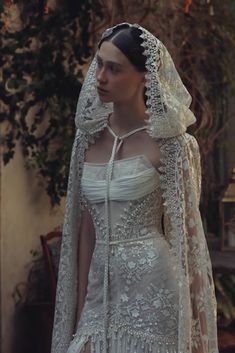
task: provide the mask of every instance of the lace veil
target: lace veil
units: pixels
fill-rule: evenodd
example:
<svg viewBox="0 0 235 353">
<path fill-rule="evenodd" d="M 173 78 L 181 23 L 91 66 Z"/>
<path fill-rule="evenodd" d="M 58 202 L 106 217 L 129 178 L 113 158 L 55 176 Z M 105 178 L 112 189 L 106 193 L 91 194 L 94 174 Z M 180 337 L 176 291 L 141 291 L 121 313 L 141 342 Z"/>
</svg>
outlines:
<svg viewBox="0 0 235 353">
<path fill-rule="evenodd" d="M 146 103 L 148 116 L 147 125 L 149 134 L 157 143 L 161 152 L 161 182 L 164 207 L 164 231 L 176 261 L 175 273 L 179 284 L 178 353 L 218 353 L 217 344 L 216 319 L 216 306 L 211 266 L 199 211 L 200 185 L 200 159 L 198 147 L 196 140 L 185 132 L 187 127 L 195 122 L 195 117 L 189 108 L 191 101 L 191 97 L 181 80 L 170 55 L 164 45 L 147 30 L 136 24 L 133 25 L 126 23 L 121 25 L 138 27 L 141 31 L 142 44 L 146 58 Z M 80 184 L 83 167 L 85 149 L 94 138 L 107 124 L 107 118 L 112 109 L 112 103 L 102 103 L 97 95 L 95 78 L 96 62 L 96 56 L 92 61 L 85 80 L 78 101 L 75 121 L 77 130 L 72 151 L 64 224 L 57 289 L 56 303 L 52 345 L 52 353 L 66 353 L 75 328 L 77 293 L 77 248 L 79 232 L 81 195 Z M 106 30 L 102 36 L 108 36 L 116 26 Z"/>
</svg>

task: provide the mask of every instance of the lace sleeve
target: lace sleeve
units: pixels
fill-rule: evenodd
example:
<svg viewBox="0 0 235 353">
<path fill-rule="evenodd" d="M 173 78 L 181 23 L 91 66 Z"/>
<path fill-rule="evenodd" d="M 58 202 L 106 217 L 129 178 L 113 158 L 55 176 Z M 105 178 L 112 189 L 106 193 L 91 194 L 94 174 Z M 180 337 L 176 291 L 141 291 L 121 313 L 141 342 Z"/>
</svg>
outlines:
<svg viewBox="0 0 235 353">
<path fill-rule="evenodd" d="M 180 297 L 179 295 L 179 351 L 198 353 L 217 353 L 216 306 L 212 274 L 211 264 L 204 233 L 199 208 L 201 175 L 200 166 L 200 156 L 197 142 L 192 136 L 185 134 L 180 137 L 172 139 L 164 149 L 164 167 L 163 180 L 164 190 L 163 195 L 165 208 L 164 217 L 164 227 L 165 233 L 177 261 L 176 275 L 178 276 Z"/>
<path fill-rule="evenodd" d="M 57 286 L 55 311 L 54 316 L 53 333 L 51 349 L 51 353 L 66 353 L 67 351 L 73 334 L 76 321 L 77 293 L 77 267 L 77 257 L 78 239 L 81 217 L 81 193 L 80 182 L 83 170 L 84 151 L 87 145 L 88 136 L 79 129 L 77 129 L 72 150 L 69 176 L 65 211 L 63 233 L 60 256 Z"/>
<path fill-rule="evenodd" d="M 186 211 L 185 218 L 187 234 L 187 247 L 188 252 L 187 256 L 192 310 L 192 343 L 193 353 L 210 352 L 210 347 L 213 337 L 213 331 L 216 332 L 215 322 L 216 318 L 216 307 L 213 284 L 211 264 L 202 225 L 200 213 L 198 208 L 200 197 L 200 193 L 201 187 L 200 182 L 201 178 L 200 157 L 196 140 L 191 138 L 186 147 L 183 174 L 184 172 L 185 195 Z"/>
<path fill-rule="evenodd" d="M 78 282 L 77 280 L 78 285 L 77 318 L 77 324 L 80 317 L 81 312 L 84 305 L 84 301 L 86 296 L 88 280 L 88 276 L 89 272 L 92 255 L 94 250 L 95 242 L 95 232 L 94 227 L 90 213 L 86 205 L 85 199 L 83 197 L 82 205 L 81 220 L 81 224 L 79 233 L 78 252 L 77 260 L 78 270 Z"/>
</svg>

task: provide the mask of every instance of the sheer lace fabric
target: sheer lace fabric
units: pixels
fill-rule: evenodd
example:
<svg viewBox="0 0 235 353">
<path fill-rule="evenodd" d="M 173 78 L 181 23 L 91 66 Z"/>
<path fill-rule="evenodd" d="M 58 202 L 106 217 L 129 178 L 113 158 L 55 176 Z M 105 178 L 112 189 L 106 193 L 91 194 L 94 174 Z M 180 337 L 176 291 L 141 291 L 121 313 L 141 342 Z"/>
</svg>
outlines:
<svg viewBox="0 0 235 353">
<path fill-rule="evenodd" d="M 164 238 L 162 228 L 162 201 L 159 180 L 159 174 L 143 155 L 133 158 L 114 162 L 113 181 L 117 181 L 119 191 L 110 203 L 110 213 L 111 225 L 109 277 L 108 320 L 107 339 L 110 353 L 125 351 L 125 345 L 128 341 L 129 352 L 154 352 L 159 353 L 169 352 L 173 353 L 177 352 L 178 318 L 177 306 L 178 300 L 178 286 L 176 282 L 174 271 L 174 264 L 169 246 Z M 101 181 L 105 181 L 106 175 L 106 166 L 85 163 L 82 180 L 83 200 L 83 205 L 89 209 L 96 229 L 96 244 L 92 259 L 89 276 L 88 291 L 84 308 L 78 325 L 77 332 L 67 353 L 78 353 L 88 338 L 91 343 L 91 351 L 97 353 L 102 352 L 103 314 L 104 316 L 103 300 L 105 231 L 104 224 L 104 197 L 100 202 L 94 201 L 95 196 L 90 194 L 88 179 L 93 182 L 93 190 L 102 186 Z M 143 195 L 137 198 L 135 190 L 128 192 L 129 201 L 121 190 L 133 189 L 133 182 L 140 186 Z M 148 170 L 149 177 L 142 180 Z M 149 191 L 149 186 L 152 182 L 153 190 Z M 112 183 L 109 191 L 112 196 Z"/>
<path fill-rule="evenodd" d="M 162 192 L 164 220 L 164 235 L 174 260 L 173 266 L 175 277 L 179 285 L 177 306 L 178 312 L 178 341 L 177 353 L 218 353 L 216 327 L 216 306 L 210 261 L 198 207 L 200 192 L 200 161 L 197 143 L 193 137 L 186 134 L 176 137 L 157 141 L 162 156 L 158 188 L 149 195 L 156 193 L 151 202 L 153 213 L 149 214 L 150 220 L 154 217 L 159 220 L 159 196 Z M 79 222 L 81 211 L 81 204 L 87 203 L 87 207 L 91 207 L 91 203 L 81 194 L 81 179 L 84 168 L 84 155 L 90 136 L 78 129 L 73 148 L 65 217 L 63 239 L 60 259 L 59 278 L 57 288 L 57 301 L 54 324 L 52 347 L 52 353 L 66 353 L 69 347 L 74 350 L 82 348 L 89 335 L 84 334 L 79 339 L 77 335 L 71 343 L 75 325 L 77 294 L 77 247 Z M 119 343 L 120 353 L 126 352 L 130 345 L 125 333 L 120 329 L 116 336 Z M 92 349 L 103 349 L 102 343 L 99 332 L 96 344 Z M 93 207 L 94 223 L 99 222 L 97 211 L 102 211 Z M 124 228 L 120 227 L 120 234 L 126 233 Z M 101 179 L 104 172 L 100 168 L 99 172 Z M 126 222 L 131 224 L 132 216 Z M 102 219 L 100 226 L 95 229 L 102 229 Z M 161 233 L 160 224 L 157 230 Z M 87 176 L 91 172 L 86 170 Z M 133 200 L 131 204 L 137 202 Z M 100 231 L 101 238 L 103 233 Z"/>
<path fill-rule="evenodd" d="M 143 240 L 146 255 L 150 250 L 147 245 L 151 243 L 154 250 L 157 245 L 150 242 L 158 241 L 171 253 L 170 264 L 178 285 L 178 293 L 174 298 L 177 314 L 177 340 L 167 351 L 176 353 L 218 353 L 216 323 L 216 306 L 211 266 L 198 206 L 200 195 L 200 157 L 197 143 L 193 137 L 185 133 L 188 126 L 194 122 L 195 118 L 189 108 L 191 98 L 179 77 L 169 53 L 162 43 L 145 29 L 138 25 L 134 25 L 142 31 L 143 46 L 146 57 L 146 79 L 147 111 L 149 118 L 147 122 L 147 132 L 156 142 L 161 152 L 161 170 L 152 186 L 154 191 L 149 190 L 145 195 L 139 195 L 138 199 L 118 201 L 112 200 L 115 205 L 111 221 L 112 227 L 111 235 L 119 241 L 127 234 L 120 216 L 124 216 L 128 234 L 132 237 L 141 236 L 139 222 L 132 222 L 132 213 L 136 221 L 142 218 L 142 210 L 148 204 L 153 213 L 146 212 L 147 233 L 149 233 L 151 223 L 160 237 Z M 112 103 L 104 104 L 100 101 L 96 91 L 96 56 L 89 69 L 79 97 L 75 119 L 77 130 L 72 152 L 66 204 L 59 270 L 52 344 L 52 353 L 67 353 L 69 345 L 72 352 L 77 352 L 91 336 L 94 343 L 91 348 L 97 352 L 106 350 L 99 330 L 92 334 L 82 331 L 86 321 L 85 312 L 77 335 L 71 343 L 76 323 L 76 311 L 78 287 L 77 276 L 77 251 L 82 207 L 88 207 L 93 217 L 100 243 L 96 245 L 96 255 L 103 246 L 102 241 L 103 232 L 101 220 L 103 209 L 95 206 L 96 202 L 82 195 L 81 177 L 89 172 L 84 163 L 85 150 L 106 126 L 108 116 L 113 110 Z M 126 353 L 137 344 L 137 353 L 159 349 L 159 335 L 156 340 L 149 337 L 141 349 L 140 340 L 145 342 L 143 336 L 136 338 L 127 333 L 126 327 L 106 333 L 115 335 L 109 342 L 114 342 L 112 348 L 116 353 Z M 159 274 L 154 265 L 151 269 L 152 279 L 158 281 Z M 164 239 L 161 235 L 160 215 L 164 213 Z M 115 313 L 111 316 L 108 308 L 108 320 L 119 317 Z M 110 244 L 110 249 L 120 249 L 121 245 Z M 127 298 L 137 305 L 137 299 L 133 297 Z M 102 182 L 103 169 L 99 168 L 100 177 Z M 104 32 L 104 36 L 111 32 L 112 28 Z M 103 191 L 96 195 L 102 199 Z M 138 271 L 133 271 L 133 276 L 138 276 Z M 124 270 L 132 271 L 127 265 Z M 164 353 L 167 345 L 162 345 Z M 125 247 L 131 250 L 133 245 Z M 157 294 L 155 288 L 151 294 Z M 118 179 L 118 171 L 114 172 Z M 115 278 L 111 277 L 116 286 Z M 141 173 L 140 161 L 138 167 Z M 119 164 L 115 162 L 115 169 Z M 177 341 L 177 348 L 173 347 Z M 154 277 L 154 268 L 157 272 Z M 168 286 L 163 280 L 164 286 Z M 132 323 L 138 323 L 137 319 Z"/>
</svg>

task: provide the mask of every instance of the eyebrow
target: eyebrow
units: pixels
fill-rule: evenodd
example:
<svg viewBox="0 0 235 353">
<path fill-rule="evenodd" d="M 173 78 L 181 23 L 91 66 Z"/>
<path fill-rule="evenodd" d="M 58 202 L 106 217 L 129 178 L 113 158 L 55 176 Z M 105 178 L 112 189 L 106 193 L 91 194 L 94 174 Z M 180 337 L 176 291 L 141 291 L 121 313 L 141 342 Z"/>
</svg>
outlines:
<svg viewBox="0 0 235 353">
<path fill-rule="evenodd" d="M 123 65 L 114 61 L 107 60 L 106 63 L 108 64 L 112 64 L 120 67 Z M 97 59 L 103 61 L 105 61 L 100 57 L 97 53 Z"/>
</svg>

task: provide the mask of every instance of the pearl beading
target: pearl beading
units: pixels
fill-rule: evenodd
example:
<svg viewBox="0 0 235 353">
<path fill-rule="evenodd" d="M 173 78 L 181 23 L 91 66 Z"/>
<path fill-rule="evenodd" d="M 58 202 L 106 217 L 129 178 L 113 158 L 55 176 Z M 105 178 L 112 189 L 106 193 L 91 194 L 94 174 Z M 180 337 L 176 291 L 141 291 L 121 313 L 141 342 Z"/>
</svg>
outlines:
<svg viewBox="0 0 235 353">
<path fill-rule="evenodd" d="M 103 300 L 104 316 L 103 329 L 104 327 L 103 334 L 103 353 L 108 353 L 107 346 L 107 340 L 108 318 L 108 295 L 109 265 L 110 229 L 109 203 L 110 186 L 110 182 L 112 178 L 113 169 L 115 156 L 120 149 L 123 143 L 124 139 L 132 135 L 137 132 L 147 129 L 147 126 L 143 126 L 139 128 L 133 130 L 121 136 L 116 135 L 109 125 L 107 125 L 108 130 L 114 138 L 114 141 L 112 149 L 111 156 L 107 165 L 106 176 L 106 184 L 105 207 L 105 228 L 106 232 L 105 237 L 105 256 L 104 279 L 104 287 Z"/>
<path fill-rule="evenodd" d="M 124 243 L 137 243 L 145 240 L 150 239 L 156 238 L 156 234 L 154 233 L 155 234 L 151 234 L 144 236 L 143 236 L 136 238 L 121 239 L 119 240 L 109 241 L 109 245 L 116 245 Z M 105 244 L 105 241 L 100 240 L 96 240 L 96 243 L 99 244 Z"/>
</svg>

